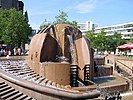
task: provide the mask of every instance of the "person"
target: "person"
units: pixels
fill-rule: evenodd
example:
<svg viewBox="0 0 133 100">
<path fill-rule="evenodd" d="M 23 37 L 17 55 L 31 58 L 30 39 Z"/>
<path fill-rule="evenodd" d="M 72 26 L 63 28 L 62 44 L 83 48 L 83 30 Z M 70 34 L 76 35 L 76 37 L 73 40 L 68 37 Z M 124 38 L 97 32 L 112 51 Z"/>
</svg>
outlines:
<svg viewBox="0 0 133 100">
<path fill-rule="evenodd" d="M 8 54 L 10 57 L 11 53 L 11 52 L 10 49 Z"/>
<path fill-rule="evenodd" d="M 16 48 L 14 48 L 13 51 L 14 54 L 12 55 L 16 55 Z"/>
<path fill-rule="evenodd" d="M 7 51 L 6 49 L 6 55 L 10 54 L 9 53 L 8 49 Z"/>
<path fill-rule="evenodd" d="M 18 48 L 18 55 L 21 55 L 21 50 L 22 49 Z"/>
<path fill-rule="evenodd" d="M 18 55 L 19 55 L 18 49 L 16 49 L 15 54 Z"/>
<path fill-rule="evenodd" d="M 11 55 L 14 55 L 14 48 L 11 52 Z"/>
</svg>

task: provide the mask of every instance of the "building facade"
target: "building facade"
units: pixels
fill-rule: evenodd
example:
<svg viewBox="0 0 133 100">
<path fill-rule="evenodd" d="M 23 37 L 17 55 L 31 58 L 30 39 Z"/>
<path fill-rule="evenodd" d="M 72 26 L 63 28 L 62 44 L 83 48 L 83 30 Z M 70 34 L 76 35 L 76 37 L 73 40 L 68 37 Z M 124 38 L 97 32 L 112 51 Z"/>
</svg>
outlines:
<svg viewBox="0 0 133 100">
<path fill-rule="evenodd" d="M 0 8 L 5 9 L 9 9 L 14 8 L 18 10 L 22 10 L 23 13 L 23 11 L 24 3 L 22 1 L 14 0 L 0 0 Z"/>
<path fill-rule="evenodd" d="M 116 32 L 120 33 L 121 34 L 123 39 L 131 39 L 129 38 L 133 37 L 133 22 L 126 23 L 113 25 L 101 27 L 97 27 L 99 26 L 95 24 L 91 21 L 87 21 L 86 23 L 79 24 L 81 23 L 77 24 L 81 27 L 79 29 L 84 33 L 90 30 L 94 30 L 96 34 L 97 33 L 98 33 L 102 31 L 105 31 L 107 36 L 112 35 Z"/>
<path fill-rule="evenodd" d="M 112 35 L 116 32 L 120 33 L 123 39 L 130 39 L 133 35 L 133 22 L 129 22 L 129 23 L 118 24 L 109 26 L 102 27 L 98 27 L 94 29 L 96 33 L 99 33 L 101 30 L 105 31 L 107 36 L 110 35 Z"/>
<path fill-rule="evenodd" d="M 79 29 L 82 33 L 84 33 L 88 31 L 93 30 L 97 27 L 98 27 L 98 25 L 93 23 L 92 21 L 87 21 L 84 23 L 78 23 Z"/>
</svg>

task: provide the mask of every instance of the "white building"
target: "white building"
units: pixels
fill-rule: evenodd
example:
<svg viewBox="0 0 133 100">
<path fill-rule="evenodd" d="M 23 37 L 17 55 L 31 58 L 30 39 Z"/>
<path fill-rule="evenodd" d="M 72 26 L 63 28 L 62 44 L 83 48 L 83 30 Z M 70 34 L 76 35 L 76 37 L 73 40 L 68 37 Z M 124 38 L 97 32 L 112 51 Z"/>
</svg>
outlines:
<svg viewBox="0 0 133 100">
<path fill-rule="evenodd" d="M 98 26 L 91 21 L 86 21 L 86 23 L 78 23 L 79 29 L 82 33 L 84 33 L 91 30 L 96 29 L 94 28 Z"/>
<path fill-rule="evenodd" d="M 98 27 L 94 29 L 96 33 L 100 32 L 102 30 L 106 32 L 108 36 L 109 35 L 113 35 L 115 31 L 116 32 L 121 33 L 122 37 L 122 38 L 126 39 L 130 39 L 131 36 L 133 36 L 133 22 L 129 22 L 129 23 L 118 24 L 109 26 L 102 27 Z"/>
<path fill-rule="evenodd" d="M 77 24 L 80 26 L 79 30 L 80 28 L 81 32 L 84 32 L 82 33 L 89 31 L 90 30 L 94 30 L 96 34 L 97 33 L 98 33 L 102 31 L 102 30 L 106 32 L 107 34 L 106 33 L 107 37 L 109 35 L 113 35 L 115 31 L 116 32 L 121 33 L 123 39 L 130 39 L 131 36 L 133 36 L 133 22 L 126 23 L 113 25 L 101 27 L 96 27 L 99 26 L 95 24 L 91 21 L 87 21 L 86 23 L 81 23 Z"/>
</svg>

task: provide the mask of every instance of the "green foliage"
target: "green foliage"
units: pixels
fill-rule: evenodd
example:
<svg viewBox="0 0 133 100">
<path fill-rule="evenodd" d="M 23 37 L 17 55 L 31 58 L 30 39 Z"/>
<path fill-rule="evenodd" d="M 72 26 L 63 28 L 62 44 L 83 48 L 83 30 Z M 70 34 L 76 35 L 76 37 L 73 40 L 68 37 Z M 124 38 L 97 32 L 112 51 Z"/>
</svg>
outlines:
<svg viewBox="0 0 133 100">
<path fill-rule="evenodd" d="M 68 17 L 67 13 L 63 12 L 65 11 L 60 11 L 59 9 L 59 15 L 55 16 L 55 18 L 56 20 L 52 22 L 48 22 L 45 18 L 45 20 L 40 26 L 40 27 L 39 31 L 44 28 L 51 24 L 68 24 L 74 26 L 78 28 L 77 22 L 75 21 L 68 21 Z"/>
<path fill-rule="evenodd" d="M 102 31 L 99 33 L 95 34 L 94 31 L 89 31 L 85 33 L 85 37 L 90 39 L 90 41 L 91 47 L 97 49 L 99 51 L 104 51 L 106 48 L 106 42 L 107 40 L 105 35 L 107 34 L 103 31 Z"/>
<path fill-rule="evenodd" d="M 96 37 L 94 31 L 89 31 L 87 32 L 86 32 L 84 36 L 85 38 L 89 38 L 90 42 L 92 48 L 96 48 L 96 44 L 95 46 L 96 42 Z"/>
<path fill-rule="evenodd" d="M 59 24 L 63 24 L 68 22 L 67 19 L 68 18 L 67 13 L 64 12 L 59 10 L 59 15 L 55 16 L 56 20 L 54 23 L 57 24 L 58 23 Z"/>
<path fill-rule="evenodd" d="M 133 44 L 133 34 L 131 34 L 130 37 L 129 42 L 132 42 Z"/>
<path fill-rule="evenodd" d="M 95 42 L 96 40 L 97 49 L 100 51 L 105 51 L 106 49 L 106 42 L 107 40 L 105 35 L 107 34 L 103 31 L 102 30 L 99 34 L 98 32 Z"/>
<path fill-rule="evenodd" d="M 59 9 L 59 15 L 55 16 L 56 20 L 52 23 L 57 24 L 68 24 L 73 26 L 78 27 L 77 22 L 75 21 L 68 21 L 68 17 L 67 13 L 63 12 L 65 11 L 60 11 Z"/>
<path fill-rule="evenodd" d="M 120 34 L 116 32 L 112 35 L 110 36 L 106 36 L 106 32 L 102 31 L 96 34 L 95 35 L 94 31 L 90 31 L 85 33 L 85 37 L 90 39 L 91 47 L 92 47 L 98 50 L 98 51 L 102 51 L 100 52 L 107 50 L 107 51 L 111 51 L 115 52 L 115 51 L 117 47 L 118 46 L 127 42 L 123 39 L 122 40 L 121 34 Z"/>
<path fill-rule="evenodd" d="M 126 41 L 123 39 L 122 38 L 121 34 L 117 32 L 115 32 L 112 36 L 108 36 L 108 41 L 107 41 L 109 46 L 108 49 L 110 51 L 115 51 L 118 46 L 125 43 Z"/>
<path fill-rule="evenodd" d="M 31 33 L 31 28 L 29 26 L 28 22 L 26 22 L 25 18 L 26 20 L 25 16 L 23 16 L 22 12 L 19 12 L 15 10 L 17 9 L 12 9 L 8 10 L 4 9 L 0 9 L 0 42 L 2 42 L 8 45 L 16 46 L 20 46 L 22 42 L 23 43 L 29 42 L 28 41 L 28 37 Z"/>
</svg>

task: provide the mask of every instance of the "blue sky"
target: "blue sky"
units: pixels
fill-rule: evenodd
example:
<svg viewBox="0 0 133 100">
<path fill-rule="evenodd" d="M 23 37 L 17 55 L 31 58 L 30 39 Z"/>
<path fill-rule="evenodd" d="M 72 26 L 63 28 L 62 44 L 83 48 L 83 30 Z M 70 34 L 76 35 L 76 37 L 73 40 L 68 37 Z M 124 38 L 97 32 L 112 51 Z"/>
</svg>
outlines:
<svg viewBox="0 0 133 100">
<path fill-rule="evenodd" d="M 84 22 L 91 20 L 92 21 L 100 26 L 104 26 L 108 25 L 119 24 L 130 22 L 133 22 L 133 0 L 22 0 L 24 3 L 24 11 L 27 11 L 28 13 L 29 19 L 29 23 L 34 29 L 38 29 L 41 24 L 46 20 L 52 22 L 55 20 L 55 16 L 59 15 L 59 10 L 66 12 L 68 16 L 68 20 L 71 21 L 76 21 L 81 23 Z"/>
</svg>

